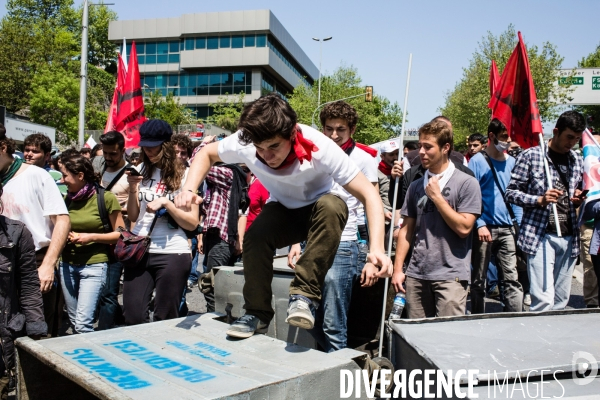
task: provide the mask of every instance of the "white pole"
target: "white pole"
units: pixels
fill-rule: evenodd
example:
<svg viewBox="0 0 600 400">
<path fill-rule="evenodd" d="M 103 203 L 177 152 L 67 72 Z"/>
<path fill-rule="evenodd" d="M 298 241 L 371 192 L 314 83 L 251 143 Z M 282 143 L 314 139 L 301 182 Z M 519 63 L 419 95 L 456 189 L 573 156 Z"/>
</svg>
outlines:
<svg viewBox="0 0 600 400">
<path fill-rule="evenodd" d="M 398 188 L 399 188 L 399 177 L 396 177 L 395 182 L 391 221 L 390 222 L 390 228 L 389 235 L 387 256 L 391 259 L 391 254 L 393 237 L 394 217 L 396 212 Z M 380 327 L 381 325 L 379 343 L 378 356 L 382 358 L 382 348 L 384 335 L 385 315 L 387 300 L 387 295 L 389 282 L 389 278 L 385 278 L 382 312 Z M 412 60 L 412 54 L 410 52 L 408 70 L 404 104 L 403 117 L 401 129 L 401 144 L 403 144 L 408 99 Z"/>
<path fill-rule="evenodd" d="M 549 190 L 553 189 L 552 178 L 549 169 L 548 163 L 546 157 L 546 151 L 542 133 L 539 133 L 539 139 L 542 153 L 542 157 Z M 562 234 L 560 228 L 558 216 L 556 203 L 552 203 L 552 209 L 558 237 L 562 237 Z M 567 194 L 568 197 L 568 192 Z M 568 191 L 568 187 L 567 190 Z"/>
<path fill-rule="evenodd" d="M 83 7 L 82 30 L 82 47 L 81 51 L 80 88 L 79 120 L 78 123 L 78 141 L 80 146 L 83 147 L 84 143 L 85 113 L 85 106 L 87 94 L 87 67 L 88 45 L 88 1 L 84 0 Z"/>
<path fill-rule="evenodd" d="M 321 92 L 321 78 L 322 58 L 322 48 L 323 40 L 321 39 L 319 40 L 320 44 L 320 60 L 319 69 L 318 88 L 318 102 L 317 106 L 321 105 L 320 104 Z"/>
<path fill-rule="evenodd" d="M 123 48 L 122 57 L 124 65 L 125 71 L 126 72 L 127 72 L 128 66 L 128 62 L 126 46 L 126 39 L 124 36 L 123 41 Z"/>
</svg>

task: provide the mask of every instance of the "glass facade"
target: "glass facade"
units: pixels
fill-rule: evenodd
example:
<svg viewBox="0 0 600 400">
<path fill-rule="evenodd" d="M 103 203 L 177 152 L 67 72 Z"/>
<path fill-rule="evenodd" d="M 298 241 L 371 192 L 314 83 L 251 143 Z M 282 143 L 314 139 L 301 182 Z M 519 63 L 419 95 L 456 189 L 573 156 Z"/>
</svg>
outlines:
<svg viewBox="0 0 600 400">
<path fill-rule="evenodd" d="M 143 89 L 152 91 L 159 90 L 165 97 L 170 91 L 175 96 L 217 95 L 248 93 L 252 93 L 252 70 L 233 71 L 219 70 L 217 71 L 208 71 L 188 73 L 189 72 L 153 74 L 146 74 L 141 76 L 141 82 Z"/>
</svg>

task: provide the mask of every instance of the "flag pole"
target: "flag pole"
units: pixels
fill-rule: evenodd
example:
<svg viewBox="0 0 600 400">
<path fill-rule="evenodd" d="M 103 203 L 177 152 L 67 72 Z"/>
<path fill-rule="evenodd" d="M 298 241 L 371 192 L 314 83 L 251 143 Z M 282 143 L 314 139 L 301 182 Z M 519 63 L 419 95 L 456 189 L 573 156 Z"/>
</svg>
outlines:
<svg viewBox="0 0 600 400">
<path fill-rule="evenodd" d="M 409 61 L 404 103 L 403 115 L 400 140 L 401 146 L 398 147 L 402 149 L 405 131 L 407 107 L 412 61 L 412 52 L 409 56 Z M 395 177 L 395 184 L 391 218 L 389 236 L 387 256 L 391 259 L 391 254 L 393 237 L 394 219 L 396 212 L 398 188 L 399 188 L 399 177 Z M 382 358 L 382 348 L 384 336 L 385 316 L 389 278 L 385 278 L 382 312 L 380 326 L 381 326 L 378 352 L 378 356 Z"/>
<path fill-rule="evenodd" d="M 539 140 L 542 153 L 542 158 L 543 162 L 549 190 L 553 189 L 552 178 L 549 169 L 548 162 L 546 156 L 546 150 L 543 138 L 543 134 L 539 132 Z M 558 237 L 562 237 L 562 234 L 560 228 L 558 216 L 556 203 L 552 203 L 552 209 Z"/>
<path fill-rule="evenodd" d="M 83 6 L 82 25 L 81 53 L 80 68 L 80 93 L 79 104 L 78 127 L 78 143 L 80 147 L 84 146 L 85 113 L 85 106 L 87 94 L 87 71 L 88 49 L 88 1 L 84 0 Z"/>
</svg>

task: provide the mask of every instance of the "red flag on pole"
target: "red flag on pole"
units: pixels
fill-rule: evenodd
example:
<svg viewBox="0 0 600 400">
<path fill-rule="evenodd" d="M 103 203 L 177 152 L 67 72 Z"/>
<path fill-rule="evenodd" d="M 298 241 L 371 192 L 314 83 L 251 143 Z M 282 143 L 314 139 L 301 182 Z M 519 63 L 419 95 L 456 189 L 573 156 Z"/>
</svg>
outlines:
<svg viewBox="0 0 600 400">
<path fill-rule="evenodd" d="M 523 148 L 528 148 L 537 145 L 539 141 L 538 134 L 543 132 L 536 96 L 525 46 L 520 31 L 518 35 L 519 41 L 504 69 L 499 83 L 488 105 L 492 110 L 492 119 L 497 118 L 505 125 L 512 140 L 517 142 Z"/>
<path fill-rule="evenodd" d="M 492 60 L 492 62 L 490 70 L 490 78 L 489 82 L 490 88 L 490 94 L 491 98 L 493 96 L 498 85 L 500 81 L 500 77 L 497 66 L 494 60 Z"/>
<path fill-rule="evenodd" d="M 115 123 L 116 128 L 124 134 L 126 148 L 136 147 L 139 141 L 139 126 L 147 119 L 143 116 L 144 106 L 135 43 L 133 41 L 131 49 L 128 66 L 123 89 L 121 91 L 117 101 L 117 109 Z"/>
<path fill-rule="evenodd" d="M 118 99 L 122 91 L 125 84 L 125 66 L 121 55 L 118 56 L 117 76 L 117 80 L 112 102 L 108 114 L 107 122 L 105 128 L 104 133 L 115 130 L 117 125 L 115 124 L 117 113 Z"/>
</svg>

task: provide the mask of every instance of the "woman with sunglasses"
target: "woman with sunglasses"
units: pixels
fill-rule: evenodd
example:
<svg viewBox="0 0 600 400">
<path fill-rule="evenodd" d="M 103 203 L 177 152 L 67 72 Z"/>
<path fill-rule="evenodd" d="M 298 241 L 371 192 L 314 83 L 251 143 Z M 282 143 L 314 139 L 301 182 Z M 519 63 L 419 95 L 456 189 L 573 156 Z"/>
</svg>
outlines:
<svg viewBox="0 0 600 400">
<path fill-rule="evenodd" d="M 60 278 L 70 323 L 75 333 L 93 332 L 93 322 L 101 292 L 106 279 L 106 273 L 112 250 L 109 245 L 116 243 L 119 237 L 118 227 L 124 225 L 119 203 L 115 195 L 108 191 L 103 191 L 105 208 L 109 221 L 102 221 L 99 202 L 99 188 L 100 176 L 95 173 L 90 159 L 78 154 L 73 155 L 65 154 L 60 160 L 61 182 L 67 186 L 67 202 L 72 231 L 68 234 L 68 241 L 63 250 L 60 266 Z"/>
<path fill-rule="evenodd" d="M 148 253 L 139 268 L 126 269 L 124 276 L 123 298 L 125 323 L 129 325 L 139 324 L 147 321 L 148 307 L 155 288 L 154 322 L 179 317 L 179 306 L 191 267 L 191 252 L 185 230 L 194 231 L 198 225 L 198 206 L 193 207 L 191 214 L 176 208 L 173 202 L 174 196 L 180 192 L 185 181 L 188 170 L 177 157 L 174 146 L 171 142 L 172 130 L 167 122 L 160 120 L 148 120 L 140 127 L 141 164 L 135 168 L 139 176 L 127 171 L 130 188 L 129 199 L 127 204 L 128 218 L 136 223 L 132 233 L 142 236 L 150 235 L 151 242 Z"/>
</svg>

